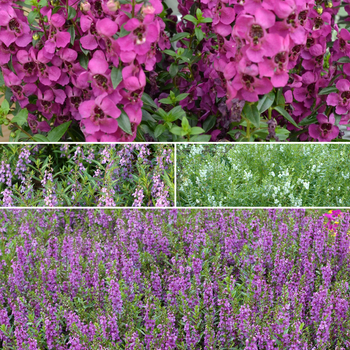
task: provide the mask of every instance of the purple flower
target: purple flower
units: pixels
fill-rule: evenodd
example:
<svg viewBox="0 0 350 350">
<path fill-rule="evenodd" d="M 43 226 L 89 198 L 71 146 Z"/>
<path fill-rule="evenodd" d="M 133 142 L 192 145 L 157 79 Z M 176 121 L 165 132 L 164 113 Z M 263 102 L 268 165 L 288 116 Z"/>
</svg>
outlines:
<svg viewBox="0 0 350 350">
<path fill-rule="evenodd" d="M 333 124 L 335 124 L 335 118 L 333 112 L 327 119 L 327 116 L 323 114 L 318 114 L 317 119 L 319 123 L 320 124 L 314 124 L 310 125 L 309 129 L 309 133 L 311 137 L 318 140 L 318 141 L 325 142 L 330 141 L 337 137 L 339 134 L 339 128 Z"/>
</svg>

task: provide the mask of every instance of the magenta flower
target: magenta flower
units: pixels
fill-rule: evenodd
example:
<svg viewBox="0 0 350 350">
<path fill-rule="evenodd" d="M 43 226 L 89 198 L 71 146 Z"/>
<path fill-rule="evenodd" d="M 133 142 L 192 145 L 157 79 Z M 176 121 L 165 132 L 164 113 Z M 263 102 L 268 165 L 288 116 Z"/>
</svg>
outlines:
<svg viewBox="0 0 350 350">
<path fill-rule="evenodd" d="M 80 25 L 83 32 L 89 32 L 84 36 L 80 37 L 80 42 L 83 48 L 87 50 L 93 50 L 97 48 L 98 46 L 98 40 L 96 26 L 94 22 L 93 18 L 87 15 L 82 15 L 80 19 Z"/>
<path fill-rule="evenodd" d="M 159 35 L 159 27 L 155 23 L 145 24 L 136 18 L 130 18 L 124 25 L 124 29 L 131 32 L 130 34 L 123 37 L 117 39 L 119 46 L 121 51 L 133 51 L 137 54 L 142 55 L 146 54 L 150 49 L 152 44 L 158 39 Z"/>
<path fill-rule="evenodd" d="M 265 58 L 263 62 L 259 63 L 259 70 L 260 76 L 266 77 L 270 77 L 272 85 L 276 88 L 283 87 L 287 85 L 289 78 L 289 72 L 288 68 L 289 58 L 289 48 L 290 40 L 288 35 L 284 40 L 281 36 L 279 39 L 281 42 L 281 48 L 277 54 L 271 59 Z"/>
<path fill-rule="evenodd" d="M 336 83 L 336 87 L 339 91 L 339 93 L 330 93 L 327 98 L 327 104 L 332 106 L 336 106 L 336 113 L 340 115 L 346 114 L 349 113 L 350 109 L 350 82 L 346 79 L 341 79 Z"/>
<path fill-rule="evenodd" d="M 27 84 L 23 86 L 22 85 L 22 80 L 16 75 L 12 72 L 8 70 L 3 69 L 4 77 L 5 84 L 11 89 L 15 98 L 19 103 L 22 108 L 23 108 L 29 103 L 28 100 L 27 96 L 34 95 L 38 87 L 34 84 Z"/>
<path fill-rule="evenodd" d="M 44 53 L 50 60 L 55 52 L 56 48 L 64 48 L 70 43 L 71 37 L 69 33 L 65 31 L 58 30 L 64 25 L 66 21 L 64 17 L 56 13 L 51 16 L 51 9 L 47 15 L 50 26 L 48 36 L 50 37 L 45 42 L 44 49 Z"/>
<path fill-rule="evenodd" d="M 43 92 L 39 89 L 37 89 L 37 94 L 38 98 L 36 104 L 38 108 L 39 111 L 43 113 L 43 114 L 47 119 L 51 119 L 53 115 L 59 112 L 59 106 L 54 102 L 55 98 L 55 95 L 52 89 L 47 89 Z"/>
<path fill-rule="evenodd" d="M 333 58 L 334 61 L 336 61 L 340 58 L 344 56 L 350 56 L 350 34 L 348 30 L 344 28 L 342 28 L 338 34 L 338 38 L 334 43 L 333 48 L 336 52 Z"/>
<path fill-rule="evenodd" d="M 66 86 L 65 91 L 67 95 L 68 99 L 69 109 L 73 116 L 76 120 L 81 120 L 81 116 L 79 112 L 79 107 L 83 100 L 82 95 L 82 90 L 75 87 Z"/>
<path fill-rule="evenodd" d="M 255 17 L 248 15 L 243 15 L 239 16 L 233 30 L 240 38 L 245 38 L 249 45 L 248 49 L 246 51 L 247 58 L 253 62 L 257 63 L 263 61 L 264 56 L 273 56 L 279 52 L 279 36 L 276 34 L 271 34 L 267 33 L 267 29 L 272 27 L 275 23 L 275 15 L 271 12 L 262 8 L 258 8 L 255 13 Z"/>
<path fill-rule="evenodd" d="M 117 119 L 120 115 L 120 110 L 116 106 L 107 96 L 107 94 L 102 94 L 94 100 L 86 101 L 81 103 L 79 107 L 79 111 L 81 115 L 82 119 L 82 124 L 85 128 L 85 133 L 91 134 L 100 131 L 111 134 L 117 131 L 118 127 Z"/>
<path fill-rule="evenodd" d="M 20 47 L 25 47 L 31 42 L 32 38 L 30 34 L 30 28 L 26 23 L 19 19 L 16 13 L 12 7 L 8 6 L 5 10 L 0 8 L 0 26 L 5 27 L 1 29 L 0 34 L 0 39 L 6 46 L 10 46 L 14 41 Z"/>
<path fill-rule="evenodd" d="M 329 117 L 328 119 L 327 116 L 323 114 L 318 114 L 317 119 L 319 123 L 320 124 L 313 124 L 309 126 L 309 135 L 313 138 L 319 140 L 317 141 L 326 142 L 331 141 L 339 135 L 339 128 L 333 124 L 335 124 L 335 118 L 333 112 Z"/>
</svg>

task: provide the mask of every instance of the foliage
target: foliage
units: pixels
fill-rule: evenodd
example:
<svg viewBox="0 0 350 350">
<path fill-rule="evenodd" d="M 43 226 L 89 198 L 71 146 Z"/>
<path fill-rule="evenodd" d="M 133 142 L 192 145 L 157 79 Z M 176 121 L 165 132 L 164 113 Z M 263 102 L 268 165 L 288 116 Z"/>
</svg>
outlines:
<svg viewBox="0 0 350 350">
<path fill-rule="evenodd" d="M 174 190 L 173 147 L 169 145 L 73 145 L 66 144 L 61 146 L 56 144 L 38 145 L 31 144 L 23 146 L 9 144 L 0 148 L 0 202 L 4 206 L 74 206 L 148 206 L 165 207 L 173 205 Z"/>
<path fill-rule="evenodd" d="M 348 349 L 350 345 L 350 312 L 349 277 L 350 258 L 349 213 L 342 213 L 335 231 L 327 228 L 327 218 L 316 211 L 292 210 L 132 210 L 16 210 L 1 210 L 0 257 L 0 346 L 4 349 L 63 349 L 99 350 L 106 349 L 197 349 L 276 349 Z"/>
<path fill-rule="evenodd" d="M 327 144 L 323 145 L 313 144 L 271 144 L 211 145 L 179 145 L 177 154 L 178 172 L 178 189 L 177 200 L 178 206 L 195 206 L 210 207 L 214 206 L 253 207 L 346 207 L 350 206 L 350 195 L 348 183 L 350 176 L 350 147 L 346 144 Z"/>
</svg>

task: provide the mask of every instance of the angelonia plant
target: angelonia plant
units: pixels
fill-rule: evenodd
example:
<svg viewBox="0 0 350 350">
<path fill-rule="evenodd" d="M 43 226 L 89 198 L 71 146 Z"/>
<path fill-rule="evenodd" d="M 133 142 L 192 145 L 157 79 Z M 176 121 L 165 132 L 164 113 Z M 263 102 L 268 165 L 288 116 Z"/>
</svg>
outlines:
<svg viewBox="0 0 350 350">
<path fill-rule="evenodd" d="M 347 350 L 350 346 L 350 242 L 349 211 L 325 213 L 319 211 L 291 210 L 141 210 L 103 210 L 13 209 L 0 211 L 0 347 L 5 350 L 112 350 L 174 350 L 213 350 L 217 349 L 250 350 L 266 349 L 277 350 Z M 333 215 L 337 223 L 330 228 L 327 224 L 328 216 Z"/>
<path fill-rule="evenodd" d="M 159 0 L 51 0 L 0 1 L 0 85 L 6 99 L 0 110 L 0 123 L 10 126 L 12 140 L 55 141 L 61 140 L 112 141 L 252 141 L 256 140 L 329 141 L 341 139 L 346 129 L 350 127 L 350 34 L 348 28 L 349 1 L 323 0 L 199 0 L 179 0 L 178 7 L 181 15 L 176 17 L 168 6 Z"/>
<path fill-rule="evenodd" d="M 324 144 L 296 143 L 279 144 L 273 143 L 231 144 L 182 144 L 177 146 L 177 206 L 217 207 L 350 207 L 350 188 L 349 184 L 350 172 L 350 148 L 348 144 Z"/>
<path fill-rule="evenodd" d="M 147 145 L 143 144 L 121 145 L 76 145 L 66 144 L 61 146 L 57 145 L 38 145 L 28 144 L 23 146 L 13 145 L 6 145 L 0 148 L 0 204 L 4 207 L 40 207 L 44 206 L 53 207 L 61 206 L 80 207 L 123 207 L 127 206 L 169 207 L 174 205 L 174 186 L 173 147 L 169 145 Z"/>
</svg>

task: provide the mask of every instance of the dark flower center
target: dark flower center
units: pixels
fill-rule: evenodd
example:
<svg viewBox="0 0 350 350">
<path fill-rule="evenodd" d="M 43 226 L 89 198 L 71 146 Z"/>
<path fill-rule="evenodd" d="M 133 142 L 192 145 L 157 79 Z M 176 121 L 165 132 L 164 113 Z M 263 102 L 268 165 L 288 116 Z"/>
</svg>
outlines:
<svg viewBox="0 0 350 350">
<path fill-rule="evenodd" d="M 44 109 L 48 111 L 51 108 L 52 104 L 50 101 L 42 100 L 41 99 L 41 104 Z"/>
<path fill-rule="evenodd" d="M 34 62 L 28 62 L 23 65 L 24 70 L 25 70 L 30 74 L 35 70 L 35 66 Z"/>
<path fill-rule="evenodd" d="M 253 41 L 255 45 L 257 45 L 260 39 L 264 37 L 264 32 L 263 28 L 259 25 L 257 24 L 253 24 L 251 27 L 249 34 L 250 37 L 253 38 Z"/>
<path fill-rule="evenodd" d="M 315 86 L 316 84 L 314 83 L 312 83 L 308 85 L 307 89 L 310 94 L 313 94 L 315 90 Z"/>
<path fill-rule="evenodd" d="M 322 129 L 323 134 L 328 134 L 332 129 L 332 127 L 333 125 L 329 123 L 324 123 L 320 125 L 321 131 Z"/>
<path fill-rule="evenodd" d="M 309 49 L 309 48 L 315 44 L 315 39 L 311 37 L 307 39 L 306 47 Z"/>
<path fill-rule="evenodd" d="M 250 89 L 255 80 L 254 81 L 254 77 L 247 75 L 243 75 L 242 79 L 245 84 L 248 90 L 249 89 Z"/>
<path fill-rule="evenodd" d="M 97 16 L 101 16 L 103 15 L 103 11 L 101 1 L 96 1 L 94 4 L 94 8 L 95 12 L 99 15 Z"/>
<path fill-rule="evenodd" d="M 343 99 L 343 104 L 346 104 L 350 98 L 350 91 L 346 91 L 341 94 L 341 98 Z"/>
<path fill-rule="evenodd" d="M 298 18 L 301 25 L 303 26 L 307 18 L 308 11 L 301 11 L 299 14 Z"/>
<path fill-rule="evenodd" d="M 287 61 L 287 53 L 285 52 L 280 52 L 282 53 L 278 53 L 275 57 L 275 63 L 281 65 L 285 64 Z"/>
<path fill-rule="evenodd" d="M 315 60 L 318 65 L 318 66 L 322 66 L 323 64 L 323 60 L 324 56 L 322 55 L 318 56 L 315 58 Z"/>
<path fill-rule="evenodd" d="M 39 62 L 38 67 L 41 73 L 43 73 L 46 69 L 46 68 L 45 64 L 41 63 L 40 64 Z"/>
<path fill-rule="evenodd" d="M 79 108 L 81 101 L 81 97 L 77 96 L 74 96 L 70 98 L 70 101 L 73 106 L 77 109 Z"/>
<path fill-rule="evenodd" d="M 296 14 L 294 13 L 292 14 L 288 17 L 286 21 L 287 23 L 288 24 L 295 28 L 296 26 Z"/>
<path fill-rule="evenodd" d="M 94 115 L 93 119 L 95 122 L 99 120 L 99 119 L 103 119 L 105 116 L 104 112 L 103 111 L 99 106 L 95 106 L 94 111 Z"/>
<path fill-rule="evenodd" d="M 20 26 L 19 22 L 15 19 L 11 19 L 9 23 L 9 28 L 12 32 L 13 31 L 17 33 L 20 33 Z"/>
<path fill-rule="evenodd" d="M 15 94 L 16 94 L 20 97 L 24 96 L 23 95 L 22 92 L 23 90 L 21 86 L 15 85 L 16 86 L 12 86 L 12 89 Z"/>
<path fill-rule="evenodd" d="M 104 75 L 98 74 L 96 76 L 95 74 L 93 78 L 95 79 L 97 85 L 102 88 L 106 90 L 108 89 L 108 88 L 107 84 L 108 80 Z"/>
<path fill-rule="evenodd" d="M 340 38 L 339 42 L 341 50 L 342 48 L 343 50 L 346 46 L 346 41 L 342 38 Z"/>
<path fill-rule="evenodd" d="M 96 35 L 97 35 L 97 32 L 96 27 L 94 23 L 92 23 L 90 29 L 91 34 Z"/>
<path fill-rule="evenodd" d="M 316 17 L 315 20 L 314 29 L 318 29 L 322 27 L 324 23 L 323 19 L 320 17 Z"/>
</svg>

